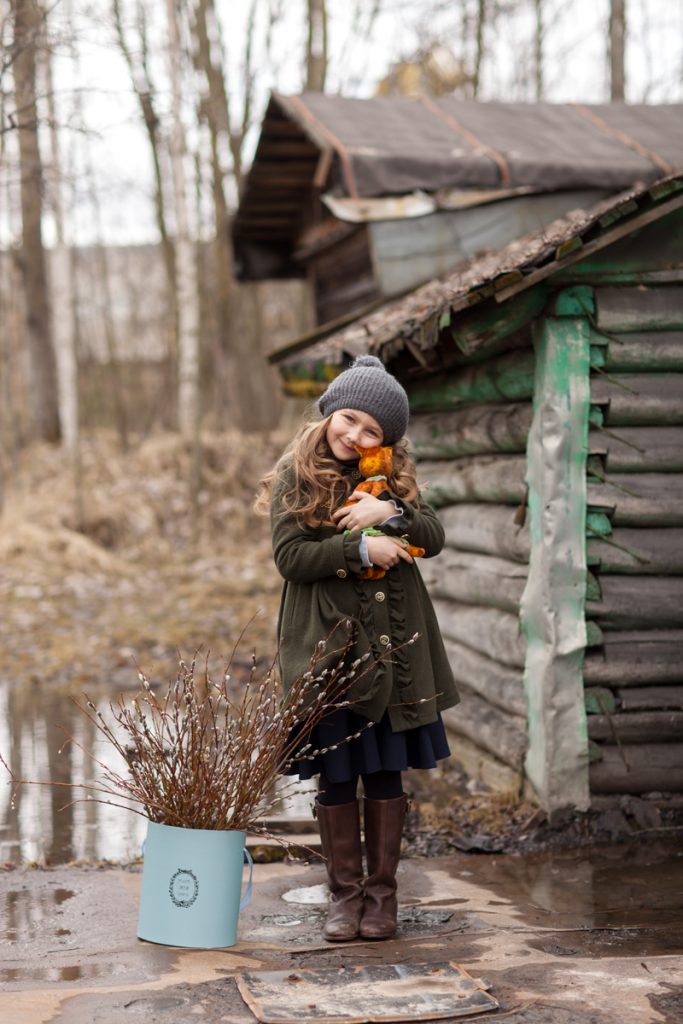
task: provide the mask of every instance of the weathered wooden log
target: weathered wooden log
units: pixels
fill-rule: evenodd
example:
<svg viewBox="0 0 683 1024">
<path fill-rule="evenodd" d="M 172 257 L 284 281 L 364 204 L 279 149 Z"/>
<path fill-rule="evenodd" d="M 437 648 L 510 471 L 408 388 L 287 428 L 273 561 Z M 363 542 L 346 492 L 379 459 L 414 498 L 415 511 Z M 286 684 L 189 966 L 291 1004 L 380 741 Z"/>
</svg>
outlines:
<svg viewBox="0 0 683 1024">
<path fill-rule="evenodd" d="M 683 430 L 679 427 L 662 427 L 644 426 L 642 427 L 620 427 L 613 430 L 592 430 L 589 435 L 589 455 L 600 455 L 604 460 L 605 469 L 610 473 L 637 472 L 683 472 Z"/>
<path fill-rule="evenodd" d="M 673 710 L 683 710 L 683 686 L 651 686 L 647 687 L 635 687 L 628 689 L 620 689 L 616 690 L 616 696 L 622 711 L 643 711 L 672 709 Z"/>
<path fill-rule="evenodd" d="M 621 334 L 618 338 L 610 339 L 603 335 L 591 333 L 591 363 L 608 371 L 636 372 L 641 371 L 648 372 L 683 371 L 683 332 L 662 331 L 658 332 Z"/>
<path fill-rule="evenodd" d="M 465 455 L 496 453 L 525 453 L 526 440 L 532 416 L 531 403 L 508 403 L 504 404 L 486 404 L 448 412 L 415 415 L 411 417 L 409 434 L 417 459 L 448 459 Z"/>
<path fill-rule="evenodd" d="M 530 400 L 533 393 L 534 367 L 534 355 L 532 350 L 526 349 L 505 354 L 482 364 L 465 367 L 456 371 L 431 376 L 425 381 L 415 381 L 407 387 L 411 413 L 445 411 L 464 406 L 485 403 Z"/>
<path fill-rule="evenodd" d="M 648 629 L 683 628 L 683 579 L 673 576 L 667 577 L 622 575 L 605 576 L 600 578 L 601 599 L 586 601 L 586 615 L 596 620 L 603 629 Z"/>
<path fill-rule="evenodd" d="M 601 745 L 602 759 L 590 766 L 590 788 L 593 793 L 620 793 L 683 792 L 683 743 L 673 743 L 626 745 Z"/>
<path fill-rule="evenodd" d="M 525 642 L 517 616 L 497 609 L 455 603 L 436 598 L 434 604 L 441 631 L 446 638 L 456 641 L 494 660 L 509 666 L 523 668 L 525 659 Z"/>
<path fill-rule="evenodd" d="M 445 548 L 438 558 L 426 560 L 421 566 L 421 573 L 433 596 L 448 599 L 467 604 L 484 605 L 502 609 L 517 614 L 529 567 L 522 564 L 490 556 L 457 551 L 451 548 Z"/>
<path fill-rule="evenodd" d="M 518 769 L 522 767 L 527 746 L 526 719 L 509 714 L 490 704 L 472 691 L 463 687 L 461 704 L 445 712 L 449 732 L 463 735 L 513 768 Z M 457 746 L 452 752 L 457 757 Z"/>
<path fill-rule="evenodd" d="M 590 739 L 636 744 L 645 743 L 658 743 L 676 740 L 683 742 L 683 712 L 671 710 L 617 713 L 608 715 L 595 714 L 588 718 L 588 734 Z"/>
<path fill-rule="evenodd" d="M 528 523 L 522 528 L 515 523 L 515 512 L 508 506 L 497 506 L 493 504 L 483 504 L 463 503 L 442 508 L 439 514 L 445 530 L 446 544 L 461 550 L 472 551 L 510 559 L 527 564 L 529 559 L 530 545 Z"/>
<path fill-rule="evenodd" d="M 683 290 L 679 285 L 647 286 L 635 287 L 619 287 L 609 286 L 595 288 L 596 320 L 597 328 L 611 333 L 653 330 L 673 330 L 683 328 Z"/>
<path fill-rule="evenodd" d="M 524 456 L 500 456 L 491 455 L 457 459 L 451 462 L 420 462 L 418 474 L 420 481 L 426 484 L 425 496 L 428 502 L 438 508 L 454 503 L 478 501 L 516 505 L 524 500 L 526 492 L 525 481 L 526 460 Z"/>
<path fill-rule="evenodd" d="M 605 421 L 606 427 L 649 425 L 656 426 L 683 424 L 683 373 L 659 374 L 646 374 L 628 374 L 610 375 L 610 379 L 600 376 L 591 378 L 591 403 L 606 406 Z"/>
<path fill-rule="evenodd" d="M 620 528 L 613 531 L 606 541 L 598 539 L 589 539 L 587 543 L 588 564 L 599 569 L 601 579 L 606 574 L 655 575 L 683 575 L 683 529 L 636 529 Z"/>
<path fill-rule="evenodd" d="M 526 703 L 523 687 L 523 676 L 521 671 L 502 664 L 473 650 L 465 645 L 444 637 L 444 643 L 456 681 L 463 684 L 483 698 L 500 709 L 522 717 L 526 717 Z"/>
<path fill-rule="evenodd" d="M 683 527 L 683 474 L 673 473 L 661 474 L 655 473 L 625 474 L 610 476 L 603 484 L 588 483 L 588 506 L 591 511 L 607 511 L 615 527 Z"/>
<path fill-rule="evenodd" d="M 683 630 L 659 630 L 605 632 L 601 649 L 588 652 L 584 660 L 584 682 L 588 685 L 604 685 L 622 688 L 652 684 L 683 683 Z"/>
<path fill-rule="evenodd" d="M 615 695 L 612 690 L 605 687 L 586 687 L 584 690 L 584 704 L 587 715 L 604 714 L 610 714 L 617 711 L 617 701 Z"/>
</svg>

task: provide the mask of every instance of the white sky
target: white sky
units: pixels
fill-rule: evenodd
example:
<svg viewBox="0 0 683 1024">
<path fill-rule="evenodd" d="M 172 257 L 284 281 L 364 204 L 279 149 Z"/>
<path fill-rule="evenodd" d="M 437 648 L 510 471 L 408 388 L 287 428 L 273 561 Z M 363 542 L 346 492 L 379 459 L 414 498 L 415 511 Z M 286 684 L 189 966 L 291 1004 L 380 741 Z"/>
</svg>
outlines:
<svg viewBox="0 0 683 1024">
<path fill-rule="evenodd" d="M 55 9 L 51 32 L 58 40 L 55 68 L 59 122 L 64 125 L 86 124 L 86 131 L 62 131 L 62 159 L 72 174 L 69 227 L 72 240 L 93 241 L 100 235 L 112 242 L 155 241 L 150 154 L 126 67 L 117 45 L 110 12 L 111 0 L 60 0 Z M 384 0 L 369 41 L 362 38 L 374 0 L 329 0 L 331 64 L 327 90 L 355 96 L 372 96 L 376 83 L 398 58 L 411 56 L 420 44 L 437 41 L 460 53 L 461 4 L 454 0 Z M 606 47 L 608 0 L 546 0 L 546 98 L 551 101 L 605 102 L 608 97 Z M 678 102 L 683 100 L 683 0 L 627 0 L 628 32 L 627 63 L 627 99 L 631 102 Z M 497 0 L 501 12 L 487 36 L 487 54 L 482 69 L 481 99 L 532 100 L 533 0 Z M 300 91 L 302 84 L 305 0 L 280 0 L 284 14 L 274 34 L 271 61 L 264 58 L 262 22 L 256 33 L 257 94 L 250 143 L 252 148 L 270 87 L 288 93 Z M 215 0 L 222 25 L 229 88 L 239 112 L 246 21 L 251 0 Z M 152 66 L 163 130 L 168 126 L 168 90 L 163 46 L 166 32 L 163 0 L 151 0 L 150 46 L 153 52 Z M 75 47 L 59 42 L 60 32 L 72 9 L 77 31 Z M 134 43 L 133 19 L 137 0 L 121 0 Z M 187 124 L 194 125 L 194 95 L 188 74 Z M 17 225 L 0 224 L 4 242 L 16 239 Z M 95 188 L 103 221 L 100 229 L 90 196 Z M 48 158 L 47 135 L 41 148 Z M 92 182 L 83 171 L 89 163 Z M 52 238 L 48 217 L 46 238 Z"/>
</svg>

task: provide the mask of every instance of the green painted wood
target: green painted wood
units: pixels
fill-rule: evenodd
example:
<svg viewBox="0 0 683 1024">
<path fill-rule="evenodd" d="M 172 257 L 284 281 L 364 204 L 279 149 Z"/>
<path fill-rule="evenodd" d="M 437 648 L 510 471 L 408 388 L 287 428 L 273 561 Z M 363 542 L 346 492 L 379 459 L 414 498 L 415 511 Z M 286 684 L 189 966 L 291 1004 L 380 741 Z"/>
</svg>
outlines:
<svg viewBox="0 0 683 1024">
<path fill-rule="evenodd" d="M 532 412 L 530 403 L 507 403 L 503 404 L 485 404 L 448 412 L 412 415 L 410 422 L 409 434 L 414 454 L 418 460 L 429 459 L 446 459 L 467 455 L 497 453 L 524 453 Z"/>
<path fill-rule="evenodd" d="M 460 370 L 430 376 L 427 380 L 416 381 L 407 385 L 411 413 L 445 411 L 474 404 L 512 401 L 517 402 L 531 399 L 533 391 L 533 353 L 526 349 L 519 352 L 512 352 L 496 358 L 483 365 L 469 366 Z"/>
<path fill-rule="evenodd" d="M 585 257 L 570 268 L 554 278 L 554 282 L 563 282 L 567 277 L 573 281 L 585 280 L 592 284 L 605 274 L 616 273 L 634 278 L 643 273 L 679 267 L 681 263 L 681 239 L 683 235 L 683 211 L 677 210 L 655 222 L 635 231 L 604 249 Z"/>
<path fill-rule="evenodd" d="M 550 303 L 549 308 L 553 315 L 558 317 L 571 316 L 581 316 L 588 315 L 593 316 L 595 312 L 595 303 L 594 290 L 588 285 L 580 284 L 564 289 L 558 293 Z"/>
<path fill-rule="evenodd" d="M 644 333 L 633 333 L 610 336 L 591 331 L 591 366 L 610 372 L 644 372 L 683 371 L 683 332 L 667 331 Z"/>
<path fill-rule="evenodd" d="M 589 471 L 600 475 L 625 472 L 683 472 L 683 429 L 677 426 L 669 427 L 642 426 L 638 427 L 616 427 L 611 430 L 594 430 L 589 433 Z M 599 462 L 592 461 L 595 456 Z"/>
<path fill-rule="evenodd" d="M 586 648 L 598 647 L 602 645 L 604 640 L 604 635 L 602 630 L 597 623 L 590 621 L 586 621 L 585 625 L 586 631 Z"/>
<path fill-rule="evenodd" d="M 638 529 L 621 528 L 613 530 L 607 541 L 596 538 L 588 540 L 588 550 L 589 564 L 596 567 L 601 574 L 683 576 L 683 529 L 670 528 L 664 529 Z"/>
<path fill-rule="evenodd" d="M 599 601 L 601 596 L 601 588 L 597 577 L 592 572 L 588 571 L 586 575 L 586 601 Z"/>
<path fill-rule="evenodd" d="M 515 511 L 509 506 L 478 503 L 461 503 L 440 509 L 439 515 L 445 530 L 446 544 L 462 551 L 478 552 L 511 560 L 524 564 L 528 563 L 530 548 L 528 524 L 522 527 L 515 522 Z"/>
<path fill-rule="evenodd" d="M 547 293 L 545 285 L 540 285 L 520 294 L 513 303 L 499 304 L 492 301 L 484 303 L 482 308 L 469 312 L 465 311 L 454 314 L 451 333 L 453 341 L 460 352 L 467 356 L 481 355 L 497 351 L 502 342 L 512 334 L 519 332 L 541 312 L 546 303 Z"/>
<path fill-rule="evenodd" d="M 683 424 L 683 373 L 623 374 L 598 375 L 591 378 L 591 403 L 602 406 L 605 426 L 612 428 L 616 426 L 662 426 Z"/>
<path fill-rule="evenodd" d="M 589 411 L 589 424 L 594 427 L 600 427 L 604 425 L 604 408 L 591 403 Z"/>
<path fill-rule="evenodd" d="M 498 504 L 519 505 L 525 498 L 525 456 L 490 455 L 469 457 L 448 461 L 420 462 L 418 478 L 425 487 L 425 495 L 430 503 L 437 508 L 460 502 L 492 502 Z"/>
<path fill-rule="evenodd" d="M 617 702 L 613 692 L 609 689 L 605 687 L 587 687 L 584 691 L 584 702 L 587 715 L 610 713 L 616 712 L 617 706 Z"/>
<path fill-rule="evenodd" d="M 612 532 L 612 525 L 610 517 L 602 512 L 588 511 L 586 517 L 586 531 L 588 537 L 608 537 Z"/>
<path fill-rule="evenodd" d="M 585 317 L 544 317 L 535 336 L 536 358 L 534 389 L 534 415 L 527 444 L 527 471 L 531 548 L 528 580 L 522 600 L 520 617 L 527 645 L 523 680 L 529 709 L 528 725 L 529 741 L 525 770 L 546 811 L 569 805 L 582 809 L 589 805 L 586 717 L 584 710 L 582 664 L 588 635 L 584 613 L 587 576 L 585 555 L 586 501 L 586 464 L 590 398 L 589 325 Z M 575 295 L 565 300 L 568 307 Z"/>
<path fill-rule="evenodd" d="M 683 329 L 683 286 L 669 285 L 664 286 L 618 287 L 611 286 L 599 287 L 595 290 L 596 304 L 596 325 L 598 330 L 610 333 Z"/>
</svg>

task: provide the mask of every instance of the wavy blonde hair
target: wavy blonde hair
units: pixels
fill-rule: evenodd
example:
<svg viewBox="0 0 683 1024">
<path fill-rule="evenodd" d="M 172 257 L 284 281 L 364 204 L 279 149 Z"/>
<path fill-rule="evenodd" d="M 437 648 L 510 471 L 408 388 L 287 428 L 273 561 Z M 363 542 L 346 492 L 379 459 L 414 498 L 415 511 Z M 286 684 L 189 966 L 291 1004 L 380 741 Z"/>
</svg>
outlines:
<svg viewBox="0 0 683 1024">
<path fill-rule="evenodd" d="M 272 470 L 259 481 L 254 510 L 260 515 L 269 515 L 273 487 L 286 468 L 293 468 L 294 478 L 293 486 L 282 494 L 283 514 L 294 513 L 303 524 L 315 528 L 325 525 L 335 525 L 330 514 L 342 505 L 354 488 L 354 482 L 342 474 L 338 462 L 331 453 L 326 438 L 327 429 L 331 415 L 321 421 L 307 422 L 303 424 Z M 393 445 L 393 468 L 388 483 L 393 493 L 409 502 L 419 504 L 419 493 L 414 462 L 410 455 L 408 441 L 405 437 Z"/>
</svg>

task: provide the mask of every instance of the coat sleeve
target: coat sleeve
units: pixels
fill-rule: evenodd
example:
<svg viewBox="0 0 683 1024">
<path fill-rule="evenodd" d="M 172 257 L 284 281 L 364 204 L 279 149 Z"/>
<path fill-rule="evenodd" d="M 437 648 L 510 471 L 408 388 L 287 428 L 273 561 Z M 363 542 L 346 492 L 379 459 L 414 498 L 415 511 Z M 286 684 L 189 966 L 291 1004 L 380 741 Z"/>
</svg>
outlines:
<svg viewBox="0 0 683 1024">
<path fill-rule="evenodd" d="M 299 522 L 294 514 L 285 510 L 282 501 L 282 495 L 288 485 L 287 474 L 276 480 L 271 505 L 271 518 L 273 553 L 276 567 L 281 576 L 289 582 L 312 583 L 335 575 L 341 578 L 362 571 L 363 565 L 360 554 L 360 531 L 323 536 L 323 531 L 307 527 Z"/>
<path fill-rule="evenodd" d="M 403 498 L 390 493 L 389 497 L 395 497 L 403 506 L 405 510 L 401 523 L 397 526 L 386 524 L 382 527 L 382 531 L 392 536 L 407 536 L 411 544 L 425 549 L 425 557 L 432 557 L 439 554 L 444 545 L 445 539 L 444 528 L 434 509 L 425 502 L 421 500 L 419 507 L 408 502 Z"/>
</svg>

